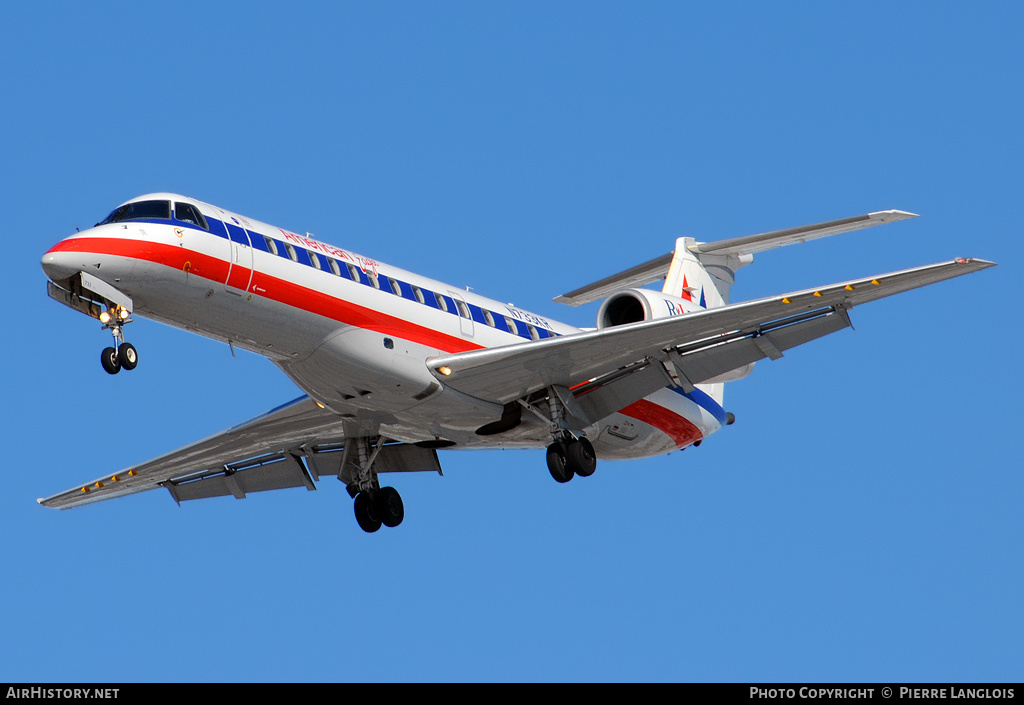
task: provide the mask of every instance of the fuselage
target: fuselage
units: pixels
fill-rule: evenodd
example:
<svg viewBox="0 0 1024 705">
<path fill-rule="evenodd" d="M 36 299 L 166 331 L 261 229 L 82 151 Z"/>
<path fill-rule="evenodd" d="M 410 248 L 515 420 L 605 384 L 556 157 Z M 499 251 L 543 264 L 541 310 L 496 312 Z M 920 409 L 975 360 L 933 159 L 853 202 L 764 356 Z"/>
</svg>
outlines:
<svg viewBox="0 0 1024 705">
<path fill-rule="evenodd" d="M 132 298 L 134 313 L 226 342 L 269 358 L 315 401 L 362 428 L 372 426 L 389 438 L 409 442 L 433 441 L 456 448 L 546 447 L 552 440 L 545 422 L 526 413 L 517 427 L 491 435 L 479 435 L 477 429 L 502 417 L 503 406 L 467 396 L 447 386 L 424 362 L 434 356 L 576 334 L 579 329 L 375 260 L 178 194 L 158 193 L 131 199 L 94 227 L 65 238 L 46 253 L 41 261 L 48 278 L 59 284 L 83 271 L 100 279 Z M 667 387 L 583 429 L 601 459 L 625 459 L 665 453 L 690 445 L 720 428 L 726 416 L 720 405 L 699 390 L 685 395 L 681 389 Z"/>
</svg>

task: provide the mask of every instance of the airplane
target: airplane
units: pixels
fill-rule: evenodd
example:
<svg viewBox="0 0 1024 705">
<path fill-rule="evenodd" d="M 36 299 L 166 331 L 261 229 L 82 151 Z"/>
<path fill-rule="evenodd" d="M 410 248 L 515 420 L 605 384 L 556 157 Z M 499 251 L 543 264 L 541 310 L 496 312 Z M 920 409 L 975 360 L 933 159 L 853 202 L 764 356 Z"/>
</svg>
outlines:
<svg viewBox="0 0 1024 705">
<path fill-rule="evenodd" d="M 892 210 L 707 243 L 678 237 L 673 251 L 553 299 L 574 307 L 603 299 L 594 328 L 578 328 L 373 259 L 176 193 L 151 193 L 124 202 L 99 223 L 60 241 L 42 256 L 49 297 L 98 320 L 114 342 L 101 351 L 101 366 L 110 374 L 136 369 L 140 356 L 123 332 L 136 315 L 188 330 L 268 358 L 305 394 L 258 417 L 177 450 L 37 501 L 44 506 L 64 509 L 164 487 L 176 502 L 297 487 L 315 490 L 322 477 L 336 476 L 348 488 L 358 525 L 367 533 L 401 524 L 406 510 L 397 489 L 380 484 L 380 474 L 419 471 L 441 472 L 438 449 L 543 448 L 549 473 L 559 484 L 594 474 L 598 460 L 644 458 L 695 446 L 736 419 L 723 405 L 725 384 L 747 377 L 759 360 L 779 360 L 788 349 L 851 326 L 849 310 L 857 305 L 993 266 L 994 262 L 964 258 L 738 303 L 729 300 L 737 271 L 766 250 L 916 217 L 906 211 Z M 663 280 L 661 290 L 642 287 Z"/>
</svg>

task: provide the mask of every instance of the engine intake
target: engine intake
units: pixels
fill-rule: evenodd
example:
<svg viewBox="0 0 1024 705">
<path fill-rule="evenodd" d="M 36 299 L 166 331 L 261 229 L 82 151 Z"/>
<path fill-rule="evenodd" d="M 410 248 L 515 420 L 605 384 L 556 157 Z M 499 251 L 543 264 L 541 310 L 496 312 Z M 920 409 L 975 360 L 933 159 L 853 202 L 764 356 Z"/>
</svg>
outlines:
<svg viewBox="0 0 1024 705">
<path fill-rule="evenodd" d="M 699 305 L 682 298 L 647 289 L 628 289 L 613 294 L 604 301 L 597 315 L 597 327 L 601 329 L 644 321 L 665 318 L 703 309 Z"/>
</svg>

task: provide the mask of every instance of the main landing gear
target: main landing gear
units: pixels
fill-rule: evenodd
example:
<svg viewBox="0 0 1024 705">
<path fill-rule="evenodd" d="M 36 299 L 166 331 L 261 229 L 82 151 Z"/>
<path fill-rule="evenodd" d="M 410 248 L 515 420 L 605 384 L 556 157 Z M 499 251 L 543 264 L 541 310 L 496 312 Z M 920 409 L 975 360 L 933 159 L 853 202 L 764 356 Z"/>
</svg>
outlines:
<svg viewBox="0 0 1024 705">
<path fill-rule="evenodd" d="M 396 527 L 401 523 L 404 517 L 404 506 L 400 494 L 392 487 L 384 487 L 374 491 L 361 491 L 354 498 L 354 510 L 357 522 L 362 529 L 369 533 L 375 532 L 383 525 L 389 527 Z"/>
<path fill-rule="evenodd" d="M 553 442 L 547 447 L 546 460 L 550 474 L 559 484 L 568 482 L 575 476 L 588 477 L 596 471 L 597 457 L 592 444 L 579 429 L 585 425 L 584 413 L 569 390 L 562 387 L 551 387 L 540 396 L 534 396 L 530 401 L 522 400 L 518 402 L 522 407 L 547 423 Z"/>
<path fill-rule="evenodd" d="M 549 472 L 558 483 L 565 483 L 569 481 L 576 475 L 587 478 L 595 472 L 597 459 L 593 446 L 586 438 L 581 436 L 577 439 L 570 437 L 556 441 L 548 447 L 546 456 Z"/>
<path fill-rule="evenodd" d="M 376 532 L 382 526 L 395 527 L 402 523 L 404 516 L 404 504 L 398 491 L 392 487 L 380 487 L 373 464 L 386 442 L 384 437 L 374 438 L 351 438 L 346 443 L 338 477 L 342 481 L 346 483 L 347 490 L 354 501 L 354 511 L 357 522 L 362 529 L 369 533 Z"/>
<path fill-rule="evenodd" d="M 124 341 L 123 326 L 131 322 L 130 311 L 120 306 L 115 306 L 100 314 L 100 319 L 104 330 L 111 330 L 114 338 L 114 346 L 105 348 L 101 354 L 101 363 L 104 370 L 110 374 L 117 374 L 121 369 L 134 370 L 138 363 L 138 352 L 133 345 Z"/>
</svg>

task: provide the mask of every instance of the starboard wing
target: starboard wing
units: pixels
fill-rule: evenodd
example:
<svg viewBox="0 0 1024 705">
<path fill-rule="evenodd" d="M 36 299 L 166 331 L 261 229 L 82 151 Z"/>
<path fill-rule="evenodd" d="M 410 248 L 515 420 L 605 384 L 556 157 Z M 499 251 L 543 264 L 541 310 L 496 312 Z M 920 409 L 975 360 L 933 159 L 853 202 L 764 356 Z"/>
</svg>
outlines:
<svg viewBox="0 0 1024 705">
<path fill-rule="evenodd" d="M 619 386 L 619 392 L 598 403 L 586 415 L 591 422 L 595 414 L 614 411 L 670 383 L 685 387 L 706 381 L 759 359 L 780 357 L 783 350 L 849 326 L 848 310 L 854 306 L 994 266 L 993 262 L 977 259 L 958 260 L 914 268 L 668 318 L 625 325 L 532 342 L 435 357 L 427 362 L 440 381 L 468 395 L 504 404 L 548 387 L 572 388 L 576 396 L 597 386 L 605 386 L 642 372 L 646 379 Z"/>
</svg>

